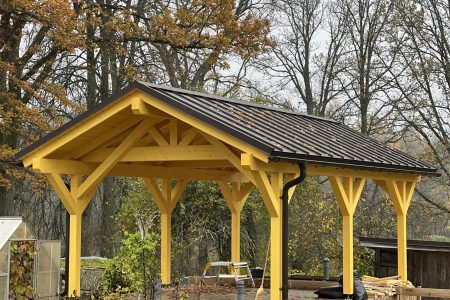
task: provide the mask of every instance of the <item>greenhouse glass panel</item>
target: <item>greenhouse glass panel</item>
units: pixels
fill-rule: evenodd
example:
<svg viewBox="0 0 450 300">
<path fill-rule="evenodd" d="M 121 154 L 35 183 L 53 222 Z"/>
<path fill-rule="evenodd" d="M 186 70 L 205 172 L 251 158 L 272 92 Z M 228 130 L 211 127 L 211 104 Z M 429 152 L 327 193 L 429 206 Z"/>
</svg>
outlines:
<svg viewBox="0 0 450 300">
<path fill-rule="evenodd" d="M 0 300 L 7 300 L 8 298 L 8 293 L 9 287 L 8 280 L 8 276 L 6 276 L 0 275 Z"/>
<path fill-rule="evenodd" d="M 60 263 L 61 241 L 38 241 L 38 251 L 36 271 L 36 282 L 35 290 L 38 298 L 44 297 L 47 299 L 58 299 L 60 282 Z"/>
</svg>

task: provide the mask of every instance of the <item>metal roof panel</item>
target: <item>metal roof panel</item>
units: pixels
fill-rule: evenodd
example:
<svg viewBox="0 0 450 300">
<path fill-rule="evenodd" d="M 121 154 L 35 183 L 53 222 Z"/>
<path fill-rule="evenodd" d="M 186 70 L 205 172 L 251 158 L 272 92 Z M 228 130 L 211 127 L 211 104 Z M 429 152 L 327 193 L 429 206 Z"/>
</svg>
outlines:
<svg viewBox="0 0 450 300">
<path fill-rule="evenodd" d="M 389 147 L 338 122 L 326 119 L 247 102 L 232 100 L 212 95 L 136 81 L 125 88 L 93 109 L 82 114 L 47 136 L 19 152 L 16 157 L 22 158 L 28 153 L 69 129 L 98 111 L 135 89 L 142 91 L 159 100 L 248 144 L 268 154 L 271 159 L 275 160 L 298 161 L 305 160 L 313 162 L 334 165 L 358 167 L 391 171 L 407 171 L 419 174 L 438 174 L 438 169 L 398 150 Z"/>
</svg>

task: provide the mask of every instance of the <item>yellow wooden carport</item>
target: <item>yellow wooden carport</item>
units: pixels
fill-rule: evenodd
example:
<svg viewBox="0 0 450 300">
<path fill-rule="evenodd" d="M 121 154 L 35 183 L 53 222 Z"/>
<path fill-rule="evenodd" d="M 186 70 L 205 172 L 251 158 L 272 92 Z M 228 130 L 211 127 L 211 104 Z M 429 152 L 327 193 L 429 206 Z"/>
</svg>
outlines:
<svg viewBox="0 0 450 300">
<path fill-rule="evenodd" d="M 436 174 L 437 169 L 396 150 L 387 147 L 352 130 L 337 122 L 208 95 L 138 82 L 134 82 L 93 109 L 86 112 L 17 154 L 25 166 L 44 174 L 70 214 L 69 269 L 69 294 L 79 295 L 80 289 L 81 225 L 82 215 L 105 176 L 139 177 L 144 180 L 161 213 L 161 274 L 163 283 L 168 284 L 171 279 L 171 214 L 189 180 L 211 180 L 217 182 L 231 212 L 232 228 L 231 261 L 240 261 L 240 213 L 251 190 L 256 187 L 259 191 L 270 216 L 271 240 L 270 289 L 271 299 L 281 299 L 281 193 L 284 183 L 299 176 L 298 162 L 307 161 L 306 176 L 325 176 L 329 179 L 342 215 L 344 294 L 353 294 L 353 214 L 367 179 L 371 179 L 388 193 L 394 204 L 397 217 L 398 271 L 402 280 L 407 280 L 406 245 L 406 216 L 416 183 L 420 180 L 421 175 Z M 63 174 L 68 176 L 70 189 L 64 181 Z M 289 192 L 289 199 L 293 192 L 293 187 Z"/>
</svg>

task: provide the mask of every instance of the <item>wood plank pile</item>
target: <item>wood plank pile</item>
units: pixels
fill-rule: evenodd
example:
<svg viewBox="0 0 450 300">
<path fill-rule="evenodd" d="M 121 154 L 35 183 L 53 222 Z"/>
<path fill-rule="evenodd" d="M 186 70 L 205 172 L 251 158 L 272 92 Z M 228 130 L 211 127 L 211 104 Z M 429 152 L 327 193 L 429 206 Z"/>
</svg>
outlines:
<svg viewBox="0 0 450 300">
<path fill-rule="evenodd" d="M 365 288 L 370 299 L 371 298 L 379 299 L 381 298 L 395 296 L 397 287 L 414 287 L 411 282 L 407 281 L 406 282 L 399 280 L 400 276 L 395 276 L 380 278 L 364 275 L 362 277 L 362 281 Z M 409 299 L 409 297 L 405 297 L 402 299 Z M 411 297 L 411 300 L 417 298 L 415 297 Z"/>
</svg>

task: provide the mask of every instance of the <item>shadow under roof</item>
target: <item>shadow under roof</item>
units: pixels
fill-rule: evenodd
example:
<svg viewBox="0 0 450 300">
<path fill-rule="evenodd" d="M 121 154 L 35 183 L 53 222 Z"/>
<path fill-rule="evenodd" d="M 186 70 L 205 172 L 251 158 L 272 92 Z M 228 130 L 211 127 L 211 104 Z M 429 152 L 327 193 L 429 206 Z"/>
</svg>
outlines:
<svg viewBox="0 0 450 300">
<path fill-rule="evenodd" d="M 305 160 L 312 163 L 348 167 L 423 174 L 438 175 L 438 169 L 396 149 L 391 148 L 376 140 L 360 133 L 336 121 L 282 110 L 266 106 L 185 90 L 135 81 L 120 91 L 90 110 L 85 112 L 51 133 L 19 152 L 16 156 L 21 158 L 69 129 L 113 102 L 120 100 L 122 96 L 135 90 L 139 90 L 191 116 L 251 145 L 267 154 L 270 160 L 296 162 Z"/>
</svg>

